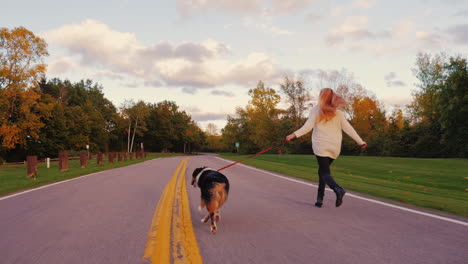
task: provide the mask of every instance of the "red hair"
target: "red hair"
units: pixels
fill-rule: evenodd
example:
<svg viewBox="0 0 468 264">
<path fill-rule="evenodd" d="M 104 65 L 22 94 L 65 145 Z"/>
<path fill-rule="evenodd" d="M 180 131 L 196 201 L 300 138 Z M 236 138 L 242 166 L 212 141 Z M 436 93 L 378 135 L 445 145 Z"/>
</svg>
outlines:
<svg viewBox="0 0 468 264">
<path fill-rule="evenodd" d="M 319 105 L 320 109 L 318 122 L 319 121 L 320 123 L 323 119 L 326 122 L 332 119 L 336 114 L 336 109 L 342 105 L 345 104 L 345 100 L 341 97 L 336 94 L 332 89 L 329 88 L 325 88 L 320 91 L 319 100 Z"/>
</svg>

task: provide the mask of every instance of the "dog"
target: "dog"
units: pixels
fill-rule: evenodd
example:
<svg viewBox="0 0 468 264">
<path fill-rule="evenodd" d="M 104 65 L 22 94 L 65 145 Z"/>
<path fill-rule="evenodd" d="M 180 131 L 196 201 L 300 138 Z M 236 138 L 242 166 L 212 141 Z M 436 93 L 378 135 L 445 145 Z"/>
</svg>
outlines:
<svg viewBox="0 0 468 264">
<path fill-rule="evenodd" d="M 214 235 L 217 231 L 217 224 L 220 220 L 220 209 L 227 200 L 230 186 L 227 177 L 221 173 L 215 170 L 205 167 L 200 167 L 202 168 L 197 168 L 193 171 L 191 185 L 196 188 L 198 186 L 201 191 L 201 203 L 199 207 L 200 212 L 205 206 L 208 212 L 206 216 L 200 221 L 203 223 L 207 223 L 210 218 L 211 220 L 211 231 Z"/>
</svg>

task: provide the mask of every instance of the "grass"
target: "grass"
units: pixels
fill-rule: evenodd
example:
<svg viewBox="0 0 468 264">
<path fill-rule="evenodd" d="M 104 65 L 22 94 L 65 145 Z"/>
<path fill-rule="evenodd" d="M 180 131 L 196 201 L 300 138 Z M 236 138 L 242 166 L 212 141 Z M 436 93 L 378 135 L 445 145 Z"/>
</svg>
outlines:
<svg viewBox="0 0 468 264">
<path fill-rule="evenodd" d="M 0 196 L 31 188 L 37 187 L 43 185 L 65 180 L 97 172 L 115 168 L 122 167 L 142 162 L 148 160 L 160 157 L 168 157 L 182 155 L 180 154 L 166 154 L 150 153 L 146 159 L 134 159 L 119 163 L 115 157 L 114 164 L 109 164 L 105 158 L 103 161 L 103 165 L 99 167 L 96 163 L 96 158 L 89 160 L 87 168 L 80 168 L 80 160 L 69 160 L 69 170 L 65 172 L 59 172 L 58 166 L 58 162 L 51 162 L 49 170 L 46 167 L 45 162 L 38 163 L 38 177 L 34 179 L 26 177 L 27 171 L 25 164 L 7 165 L 0 166 Z"/>
<path fill-rule="evenodd" d="M 340 156 L 331 166 L 332 174 L 336 181 L 346 189 L 417 206 L 432 209 L 459 216 L 468 217 L 468 159 L 428 159 L 360 156 Z M 316 158 L 312 155 L 270 155 L 266 154 L 248 160 L 243 163 L 260 168 L 303 179 L 318 182 Z M 232 154 L 222 154 L 221 157 L 233 160 L 239 160 L 248 156 Z"/>
</svg>

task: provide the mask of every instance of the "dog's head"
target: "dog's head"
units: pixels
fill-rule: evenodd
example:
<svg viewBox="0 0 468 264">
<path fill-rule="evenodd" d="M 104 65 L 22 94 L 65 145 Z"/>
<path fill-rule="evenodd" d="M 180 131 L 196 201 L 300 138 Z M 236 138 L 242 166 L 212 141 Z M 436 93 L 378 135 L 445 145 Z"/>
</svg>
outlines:
<svg viewBox="0 0 468 264">
<path fill-rule="evenodd" d="M 204 167 L 197 168 L 193 171 L 192 175 L 192 179 L 191 184 L 194 188 L 196 185 L 196 178 L 201 171 L 206 168 L 207 168 L 206 166 Z"/>
</svg>

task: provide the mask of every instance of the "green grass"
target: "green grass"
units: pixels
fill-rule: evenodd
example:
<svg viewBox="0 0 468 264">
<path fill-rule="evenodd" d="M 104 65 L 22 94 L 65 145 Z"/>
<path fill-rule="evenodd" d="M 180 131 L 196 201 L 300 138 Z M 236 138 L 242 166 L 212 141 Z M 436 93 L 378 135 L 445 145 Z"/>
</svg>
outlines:
<svg viewBox="0 0 468 264">
<path fill-rule="evenodd" d="M 461 216 L 468 217 L 468 159 L 428 159 L 360 156 L 340 156 L 331 166 L 332 174 L 336 181 L 346 189 L 417 206 L 433 209 Z M 316 158 L 312 155 L 261 155 L 248 160 L 243 163 L 260 168 L 303 179 L 318 182 Z M 234 160 L 239 160 L 248 156 L 229 154 L 222 154 L 221 157 Z"/>
<path fill-rule="evenodd" d="M 162 154 L 150 153 L 146 159 L 134 159 L 119 163 L 115 157 L 114 164 L 109 164 L 106 158 L 103 161 L 103 165 L 99 167 L 96 163 L 96 158 L 89 160 L 87 168 L 80 168 L 80 160 L 69 160 L 69 170 L 65 172 L 59 172 L 58 166 L 58 162 L 51 162 L 49 170 L 47 168 L 44 162 L 39 163 L 38 168 L 38 177 L 34 179 L 26 177 L 27 173 L 25 164 L 7 165 L 0 166 L 0 196 L 19 191 L 32 188 L 51 183 L 65 180 L 105 170 L 126 166 L 133 164 L 160 157 L 168 157 L 182 155 L 180 154 Z"/>
</svg>

